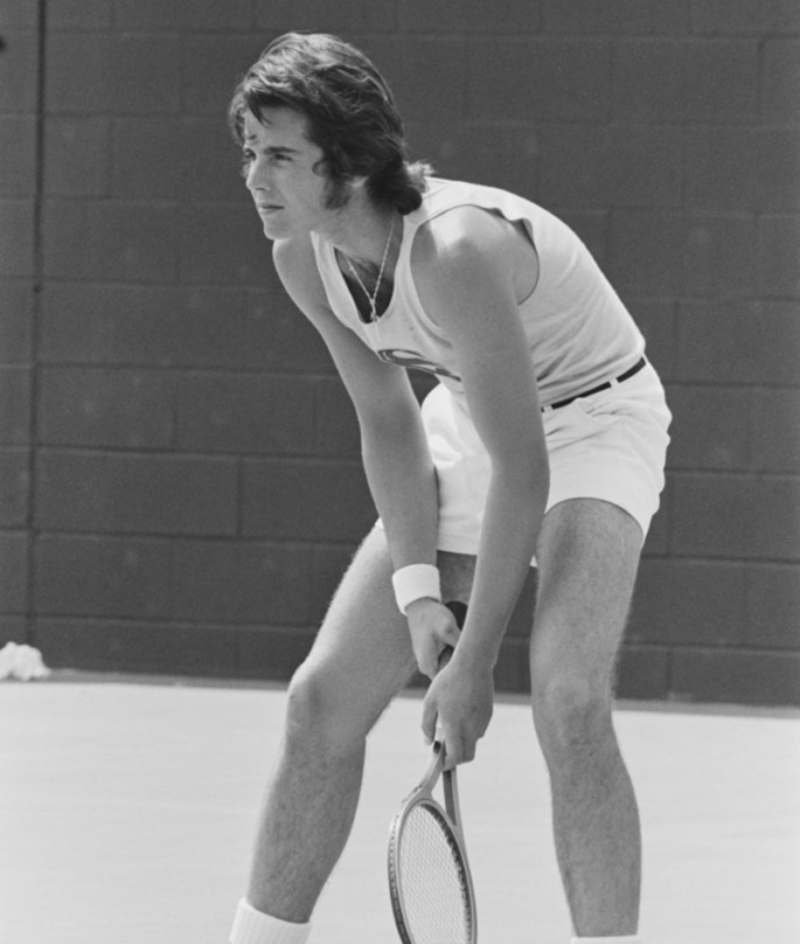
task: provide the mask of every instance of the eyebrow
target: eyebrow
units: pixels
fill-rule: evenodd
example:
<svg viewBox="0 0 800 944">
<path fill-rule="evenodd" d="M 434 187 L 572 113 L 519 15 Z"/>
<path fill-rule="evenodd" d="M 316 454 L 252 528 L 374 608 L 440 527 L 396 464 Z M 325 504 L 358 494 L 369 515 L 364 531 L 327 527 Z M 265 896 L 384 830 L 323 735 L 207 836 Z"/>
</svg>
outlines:
<svg viewBox="0 0 800 944">
<path fill-rule="evenodd" d="M 295 154 L 300 152 L 298 150 L 287 146 L 268 146 L 263 148 L 263 152 L 269 154 L 282 153 Z M 258 140 L 255 135 L 249 135 L 244 138 L 245 143 L 252 145 L 258 145 Z"/>
</svg>

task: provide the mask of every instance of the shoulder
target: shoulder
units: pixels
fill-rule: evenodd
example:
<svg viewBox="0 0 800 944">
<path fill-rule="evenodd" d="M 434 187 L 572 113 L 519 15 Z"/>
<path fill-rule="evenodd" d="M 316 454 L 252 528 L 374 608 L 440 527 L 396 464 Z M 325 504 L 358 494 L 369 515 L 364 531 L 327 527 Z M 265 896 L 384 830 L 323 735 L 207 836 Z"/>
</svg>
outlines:
<svg viewBox="0 0 800 944">
<path fill-rule="evenodd" d="M 293 237 L 275 240 L 272 249 L 273 262 L 282 281 L 294 283 L 301 282 L 307 279 L 307 264 L 314 256 L 314 251 L 310 238 L 305 233 L 303 237 Z"/>
<path fill-rule="evenodd" d="M 416 278 L 462 274 L 477 264 L 483 272 L 488 264 L 502 269 L 504 257 L 514 237 L 514 228 L 499 215 L 476 206 L 458 206 L 436 216 L 421 226 L 416 233 L 411 254 L 411 264 Z"/>
<path fill-rule="evenodd" d="M 420 303 L 428 318 L 439 326 L 455 345 L 486 346 L 485 330 L 495 329 L 503 312 L 510 317 L 517 317 L 516 261 L 513 245 L 513 227 L 501 217 L 472 205 L 452 209 L 432 220 L 418 231 L 411 253 L 411 273 Z M 486 318 L 489 311 L 495 316 Z"/>
<path fill-rule="evenodd" d="M 290 296 L 302 311 L 310 316 L 327 308 L 327 298 L 317 265 L 314 250 L 309 235 L 305 235 L 274 241 L 272 251 L 274 265 L 279 278 Z"/>
<path fill-rule="evenodd" d="M 513 237 L 514 227 L 498 213 L 475 205 L 460 205 L 440 213 L 425 222 L 417 231 L 413 253 L 420 262 L 432 249 L 442 258 L 458 258 L 461 254 L 472 250 L 485 251 L 502 247 L 503 243 Z"/>
<path fill-rule="evenodd" d="M 522 225 L 511 222 L 499 212 L 472 205 L 456 206 L 428 221 L 417 230 L 411 254 L 411 269 L 418 291 L 434 304 L 437 296 L 449 295 L 453 298 L 473 291 L 489 282 L 503 288 L 509 285 L 518 303 L 530 295 L 538 280 L 538 258 L 532 242 L 524 232 Z"/>
</svg>

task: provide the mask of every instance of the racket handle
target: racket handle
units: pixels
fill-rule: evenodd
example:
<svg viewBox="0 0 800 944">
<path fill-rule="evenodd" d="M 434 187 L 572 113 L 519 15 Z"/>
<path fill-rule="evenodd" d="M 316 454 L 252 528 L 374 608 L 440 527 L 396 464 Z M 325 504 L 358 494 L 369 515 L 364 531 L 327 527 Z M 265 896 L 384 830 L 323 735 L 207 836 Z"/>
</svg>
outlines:
<svg viewBox="0 0 800 944">
<path fill-rule="evenodd" d="M 451 610 L 456 620 L 459 629 L 463 627 L 467 611 L 467 605 L 459 601 L 451 601 L 445 604 L 447 608 Z M 448 645 L 442 651 L 439 656 L 438 665 L 439 670 L 445 667 L 450 660 L 454 651 L 453 647 Z"/>
<path fill-rule="evenodd" d="M 467 613 L 467 605 L 459 601 L 450 601 L 445 604 L 452 612 L 456 620 L 458 627 L 462 629 Z M 448 645 L 442 651 L 439 656 L 438 663 L 438 670 L 441 671 L 449 662 L 454 652 L 454 648 Z M 437 725 L 435 736 L 435 741 L 441 744 L 444 749 L 443 734 L 443 730 Z"/>
<path fill-rule="evenodd" d="M 459 628 L 463 627 L 466 617 L 468 608 L 466 604 L 457 600 L 446 602 L 447 608 L 451 610 L 455 618 Z"/>
<path fill-rule="evenodd" d="M 439 655 L 438 664 L 438 669 L 441 670 L 448 664 L 454 652 L 454 648 L 451 646 L 446 646 Z"/>
</svg>

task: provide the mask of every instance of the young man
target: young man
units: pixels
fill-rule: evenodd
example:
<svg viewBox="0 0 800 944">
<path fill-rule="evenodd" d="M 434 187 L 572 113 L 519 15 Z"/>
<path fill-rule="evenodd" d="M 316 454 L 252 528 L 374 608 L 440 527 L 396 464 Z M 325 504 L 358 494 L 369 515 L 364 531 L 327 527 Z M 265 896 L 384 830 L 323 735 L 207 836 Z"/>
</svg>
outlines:
<svg viewBox="0 0 800 944">
<path fill-rule="evenodd" d="M 432 678 L 423 707 L 422 728 L 429 739 L 440 724 L 451 766 L 470 760 L 491 719 L 494 664 L 523 581 L 534 560 L 540 576 L 529 650 L 534 723 L 551 779 L 556 849 L 577 941 L 637 942 L 641 845 L 637 806 L 611 723 L 613 672 L 645 534 L 659 501 L 670 417 L 658 377 L 644 358 L 644 342 L 633 321 L 582 243 L 569 228 L 537 205 L 503 191 L 433 178 L 427 166 L 405 162 L 402 124 L 385 81 L 361 52 L 330 36 L 289 34 L 275 41 L 242 80 L 231 105 L 231 126 L 244 151 L 246 180 L 287 292 L 324 338 L 351 397 L 360 423 L 365 471 L 381 519 L 360 547 L 335 597 L 311 653 L 290 684 L 284 745 L 259 824 L 250 886 L 235 918 L 231 944 L 302 944 L 317 899 L 349 836 L 360 789 L 366 734 L 417 668 Z M 408 366 L 430 370 L 441 380 L 420 410 L 405 371 Z M 442 599 L 470 603 L 461 633 Z M 449 664 L 437 674 L 437 657 L 446 645 L 456 646 Z"/>
</svg>

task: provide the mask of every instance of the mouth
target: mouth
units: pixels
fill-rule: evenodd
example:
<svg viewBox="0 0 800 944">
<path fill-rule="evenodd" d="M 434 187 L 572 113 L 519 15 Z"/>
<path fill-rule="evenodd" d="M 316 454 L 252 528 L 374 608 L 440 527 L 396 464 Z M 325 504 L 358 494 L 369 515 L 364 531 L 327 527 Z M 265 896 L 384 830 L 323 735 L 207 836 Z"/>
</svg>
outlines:
<svg viewBox="0 0 800 944">
<path fill-rule="evenodd" d="M 266 204 L 258 203 L 257 206 L 257 211 L 261 214 L 270 214 L 278 211 L 284 208 L 280 206 L 272 204 Z"/>
</svg>

